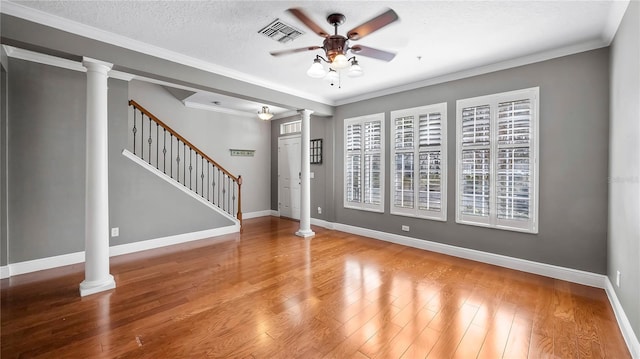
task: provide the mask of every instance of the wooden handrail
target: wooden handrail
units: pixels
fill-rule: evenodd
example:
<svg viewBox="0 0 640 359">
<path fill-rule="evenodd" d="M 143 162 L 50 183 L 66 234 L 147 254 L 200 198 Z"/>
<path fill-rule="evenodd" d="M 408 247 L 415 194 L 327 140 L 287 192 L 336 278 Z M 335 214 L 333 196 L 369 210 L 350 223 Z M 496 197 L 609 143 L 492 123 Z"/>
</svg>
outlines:
<svg viewBox="0 0 640 359">
<path fill-rule="evenodd" d="M 196 152 L 203 158 L 221 170 L 235 182 L 238 183 L 239 179 L 224 168 L 191 143 L 159 119 L 143 107 L 133 100 L 129 100 L 129 105 L 135 107 L 174 136 Z"/>
<path fill-rule="evenodd" d="M 237 209 L 236 217 L 239 221 L 241 230 L 242 230 L 241 190 L 242 182 L 242 176 L 235 176 L 215 161 L 208 156 L 202 151 L 171 128 L 135 101 L 130 99 L 129 105 L 140 111 L 143 115 L 154 121 L 158 125 L 168 132 L 177 139 L 177 141 L 181 142 L 203 158 L 211 165 L 217 168 L 238 186 Z M 233 216 L 232 212 L 228 210 L 224 211 Z M 134 137 L 135 135 L 135 124 L 134 126 Z M 197 179 L 196 181 L 196 187 L 197 185 Z M 134 143 L 135 145 L 135 138 Z"/>
</svg>

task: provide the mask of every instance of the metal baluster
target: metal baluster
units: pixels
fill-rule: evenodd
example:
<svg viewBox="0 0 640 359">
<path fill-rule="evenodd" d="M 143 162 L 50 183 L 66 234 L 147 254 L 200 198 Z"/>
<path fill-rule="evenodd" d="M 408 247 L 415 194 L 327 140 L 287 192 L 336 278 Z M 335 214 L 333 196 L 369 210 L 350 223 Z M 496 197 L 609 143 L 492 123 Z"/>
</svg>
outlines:
<svg viewBox="0 0 640 359">
<path fill-rule="evenodd" d="M 183 143 L 183 184 L 186 188 L 186 144 Z"/>
<path fill-rule="evenodd" d="M 190 147 L 190 159 L 189 157 L 190 164 L 189 168 L 190 180 L 190 191 L 192 188 L 192 168 L 193 170 L 192 163 L 192 157 L 191 152 L 192 154 L 192 150 Z"/>
<path fill-rule="evenodd" d="M 156 122 L 156 168 L 159 169 L 159 135 L 158 126 L 159 126 Z"/>
<path fill-rule="evenodd" d="M 163 172 L 166 174 L 166 135 L 166 129 L 163 129 Z"/>
<path fill-rule="evenodd" d="M 231 184 L 233 189 L 232 194 L 233 192 L 232 201 L 232 209 L 231 214 L 235 213 L 235 198 L 236 200 L 235 182 L 231 181 L 233 182 Z"/>
<path fill-rule="evenodd" d="M 151 146 L 152 142 L 151 131 L 151 118 L 149 118 L 149 133 L 148 142 L 149 146 L 148 157 L 148 162 L 150 165 L 151 155 Z"/>
<path fill-rule="evenodd" d="M 170 134 L 170 168 L 171 178 L 173 178 L 173 136 L 171 132 Z"/>
<path fill-rule="evenodd" d="M 207 161 L 207 183 L 209 183 L 210 179 L 209 170 L 210 168 L 210 164 L 208 160 Z M 210 198 L 210 190 L 208 186 L 207 185 L 208 190 L 207 191 L 207 200 L 210 201 L 209 196 Z"/>
<path fill-rule="evenodd" d="M 199 153 L 195 152 L 195 191 L 194 191 L 197 195 L 197 184 L 198 174 L 197 176 L 198 168 L 198 164 L 197 160 L 198 154 Z"/>
<path fill-rule="evenodd" d="M 204 170 L 203 172 L 204 166 L 204 159 L 201 155 L 201 197 L 204 197 Z"/>
<path fill-rule="evenodd" d="M 132 129 L 133 135 L 133 150 L 134 156 L 136 153 L 136 145 L 135 147 L 136 141 L 136 134 L 137 130 L 136 125 L 136 109 L 134 106 L 133 110 L 134 114 L 134 118 L 133 131 Z"/>
<path fill-rule="evenodd" d="M 141 142 L 140 140 L 141 146 L 141 159 L 144 159 L 144 115 L 141 110 Z"/>
</svg>

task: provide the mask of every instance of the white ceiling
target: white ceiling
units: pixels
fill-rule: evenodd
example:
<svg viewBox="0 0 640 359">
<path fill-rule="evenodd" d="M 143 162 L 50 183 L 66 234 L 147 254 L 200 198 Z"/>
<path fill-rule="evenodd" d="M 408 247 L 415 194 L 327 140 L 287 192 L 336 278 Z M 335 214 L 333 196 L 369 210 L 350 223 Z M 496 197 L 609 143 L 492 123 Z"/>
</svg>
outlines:
<svg viewBox="0 0 640 359">
<path fill-rule="evenodd" d="M 334 105 L 414 86 L 441 77 L 501 63 L 516 64 L 607 46 L 613 37 L 628 3 L 624 1 L 68 1 L 59 1 L 11 1 L 21 5 L 108 32 L 116 39 L 145 43 L 158 54 L 167 53 L 184 57 L 186 62 L 208 64 L 208 69 L 225 75 L 328 104 Z M 319 50 L 280 57 L 270 56 L 269 51 L 320 45 L 323 39 L 312 32 L 285 10 L 292 7 L 299 7 L 328 32 L 332 32 L 325 19 L 330 13 L 339 12 L 346 15 L 346 22 L 338 29 L 341 34 L 379 14 L 387 8 L 393 8 L 401 19 L 355 43 L 398 53 L 390 63 L 364 57 L 358 59 L 366 75 L 356 79 L 342 76 L 342 88 L 332 87 L 325 81 L 308 77 L 306 71 Z M 302 36 L 286 44 L 281 44 L 257 32 L 277 18 L 305 32 Z"/>
</svg>

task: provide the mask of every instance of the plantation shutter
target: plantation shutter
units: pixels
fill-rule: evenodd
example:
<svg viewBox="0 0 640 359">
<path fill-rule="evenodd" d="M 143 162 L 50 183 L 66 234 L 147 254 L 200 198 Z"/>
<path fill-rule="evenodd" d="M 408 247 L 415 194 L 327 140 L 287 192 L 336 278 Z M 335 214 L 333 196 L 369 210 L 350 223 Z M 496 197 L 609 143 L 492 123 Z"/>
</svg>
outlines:
<svg viewBox="0 0 640 359">
<path fill-rule="evenodd" d="M 459 179 L 461 192 L 461 206 L 463 214 L 487 217 L 490 213 L 490 174 L 491 170 L 490 145 L 490 105 L 484 105 L 475 107 L 463 108 L 462 113 L 462 173 Z"/>
</svg>

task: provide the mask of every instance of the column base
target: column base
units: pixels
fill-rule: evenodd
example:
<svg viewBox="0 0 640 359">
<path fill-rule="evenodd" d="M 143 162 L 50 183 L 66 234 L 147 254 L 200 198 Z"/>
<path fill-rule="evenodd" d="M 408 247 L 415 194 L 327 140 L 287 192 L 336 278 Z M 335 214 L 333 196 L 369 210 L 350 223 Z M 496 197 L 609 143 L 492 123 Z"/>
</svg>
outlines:
<svg viewBox="0 0 640 359">
<path fill-rule="evenodd" d="M 80 295 L 84 297 L 85 296 L 112 289 L 116 287 L 116 284 L 113 276 L 109 274 L 105 280 L 97 281 L 89 281 L 85 280 L 80 283 Z"/>
<path fill-rule="evenodd" d="M 294 234 L 297 236 L 305 238 L 311 237 L 315 235 L 315 234 L 316 233 L 311 230 L 304 230 L 300 229 Z"/>
</svg>

